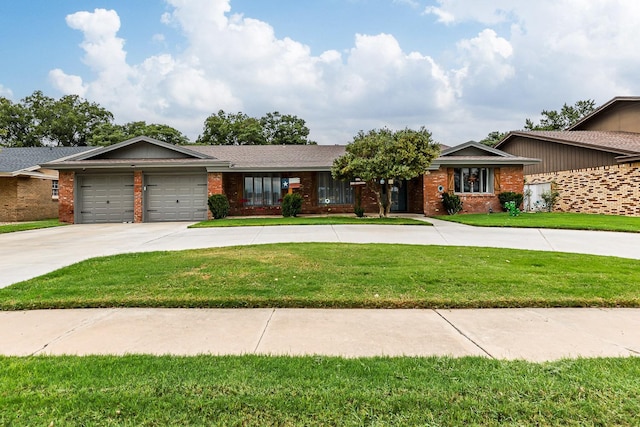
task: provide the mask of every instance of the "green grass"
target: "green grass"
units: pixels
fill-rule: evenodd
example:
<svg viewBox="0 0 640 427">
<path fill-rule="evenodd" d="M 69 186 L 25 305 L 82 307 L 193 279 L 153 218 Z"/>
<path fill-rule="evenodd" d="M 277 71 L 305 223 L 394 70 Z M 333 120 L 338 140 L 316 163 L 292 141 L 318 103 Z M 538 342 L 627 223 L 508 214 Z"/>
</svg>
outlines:
<svg viewBox="0 0 640 427">
<path fill-rule="evenodd" d="M 97 307 L 270 307 L 385 308 L 550 307 L 616 306 L 640 307 L 640 261 L 613 257 L 525 250 L 465 247 L 371 244 L 297 243 L 218 248 L 185 251 L 127 254 L 91 259 L 0 290 L 0 308 L 4 310 L 25 309 Z"/>
<path fill-rule="evenodd" d="M 433 218 L 475 226 L 496 227 L 548 228 L 561 229 L 592 230 L 628 232 L 640 232 L 640 217 L 592 214 L 568 213 L 523 213 L 513 218 L 507 213 L 494 213 L 490 214 L 468 214 L 448 216 L 437 216 Z"/>
<path fill-rule="evenodd" d="M 257 217 L 227 218 L 215 220 L 204 221 L 190 226 L 190 228 L 220 227 L 259 226 L 303 225 L 326 225 L 349 224 L 367 224 L 390 225 L 424 225 L 428 226 L 433 225 L 428 222 L 415 219 L 391 217 L 386 218 L 370 217 L 359 218 L 354 216 L 301 217 Z"/>
<path fill-rule="evenodd" d="M 8 224 L 0 225 L 0 234 L 12 232 L 31 230 L 45 228 L 67 225 L 66 223 L 62 223 L 57 219 L 47 219 L 49 220 L 44 220 L 29 222 L 25 222 Z"/>
<path fill-rule="evenodd" d="M 147 426 L 170 425 L 338 425 L 342 426 L 381 425 L 424 425 L 429 426 L 470 425 L 537 425 L 582 426 L 637 425 L 640 412 L 640 358 L 565 360 L 539 364 L 517 361 L 500 361 L 478 358 L 390 358 L 346 359 L 326 357 L 263 357 L 259 356 L 199 357 L 108 356 L 66 357 L 0 358 L 0 424 L 55 426 L 114 425 Z"/>
</svg>

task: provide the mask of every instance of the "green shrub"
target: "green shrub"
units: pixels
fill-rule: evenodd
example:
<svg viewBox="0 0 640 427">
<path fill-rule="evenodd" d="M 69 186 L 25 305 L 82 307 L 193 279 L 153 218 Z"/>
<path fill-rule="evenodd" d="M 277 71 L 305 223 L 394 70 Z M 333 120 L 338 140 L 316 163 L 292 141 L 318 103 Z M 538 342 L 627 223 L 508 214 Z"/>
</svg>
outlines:
<svg viewBox="0 0 640 427">
<path fill-rule="evenodd" d="M 225 217 L 229 214 L 230 206 L 227 196 L 222 194 L 214 194 L 208 197 L 208 205 L 214 219 L 220 219 Z"/>
<path fill-rule="evenodd" d="M 559 198 L 559 193 L 553 189 L 551 191 L 547 191 L 543 192 L 540 196 L 544 202 L 546 208 L 548 212 L 552 212 Z"/>
<path fill-rule="evenodd" d="M 443 204 L 446 211 L 449 215 L 454 215 L 461 211 L 463 203 L 458 195 L 451 193 L 443 193 L 442 198 Z"/>
<path fill-rule="evenodd" d="M 505 204 L 508 202 L 514 202 L 517 209 L 522 205 L 524 198 L 523 194 L 514 192 L 501 192 L 498 196 L 500 203 L 504 211 L 509 211 Z"/>
<path fill-rule="evenodd" d="M 300 213 L 302 206 L 303 198 L 300 194 L 296 193 L 292 193 L 284 196 L 282 203 L 282 213 L 283 217 L 296 217 Z"/>
</svg>

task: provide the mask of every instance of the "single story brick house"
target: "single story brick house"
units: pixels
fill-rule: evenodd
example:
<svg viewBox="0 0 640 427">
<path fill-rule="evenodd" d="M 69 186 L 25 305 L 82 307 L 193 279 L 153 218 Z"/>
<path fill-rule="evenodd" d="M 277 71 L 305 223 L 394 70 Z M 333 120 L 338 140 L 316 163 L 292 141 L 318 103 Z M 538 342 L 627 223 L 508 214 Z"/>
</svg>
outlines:
<svg viewBox="0 0 640 427">
<path fill-rule="evenodd" d="M 302 214 L 353 213 L 356 192 L 361 191 L 362 204 L 367 213 L 378 213 L 374 196 L 365 187 L 332 179 L 330 171 L 334 160 L 345 153 L 345 145 L 265 146 L 206 146 L 194 145 L 176 146 L 145 137 L 137 137 L 121 143 L 88 151 L 50 163 L 45 166 L 59 171 L 59 219 L 71 223 L 185 221 L 200 221 L 208 218 L 207 199 L 210 194 L 226 194 L 231 204 L 230 215 L 279 215 L 282 198 L 289 191 L 299 192 L 304 198 Z M 409 181 L 393 183 L 392 211 L 433 215 L 444 214 L 440 195 L 451 190 L 461 195 L 464 203 L 464 212 L 484 212 L 500 210 L 497 194 L 503 191 L 523 192 L 523 166 L 538 162 L 534 159 L 515 156 L 475 142 L 469 142 L 443 151 L 424 175 Z"/>
<path fill-rule="evenodd" d="M 566 131 L 512 131 L 495 147 L 512 155 L 539 158 L 543 162 L 524 166 L 525 177 L 530 196 L 525 202 L 525 207 L 534 210 L 541 204 L 540 194 L 552 188 L 559 193 L 559 201 L 555 207 L 557 211 L 640 216 L 640 97 L 615 97 Z"/>
<path fill-rule="evenodd" d="M 52 169 L 44 168 L 40 165 L 54 160 L 79 153 L 90 149 L 86 147 L 30 147 L 26 148 L 6 148 L 0 149 L 0 222 L 12 222 L 29 221 L 54 218 L 58 217 L 58 172 Z"/>
</svg>

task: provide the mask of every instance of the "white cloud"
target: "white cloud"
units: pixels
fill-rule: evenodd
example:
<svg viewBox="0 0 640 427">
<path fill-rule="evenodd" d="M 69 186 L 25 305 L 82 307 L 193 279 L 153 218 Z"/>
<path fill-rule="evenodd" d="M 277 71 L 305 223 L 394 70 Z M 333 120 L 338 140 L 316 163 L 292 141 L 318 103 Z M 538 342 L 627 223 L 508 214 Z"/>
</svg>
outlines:
<svg viewBox="0 0 640 427">
<path fill-rule="evenodd" d="M 184 37 L 178 44 L 185 47 L 178 54 L 161 53 L 132 64 L 127 58 L 124 40 L 118 36 L 121 23 L 116 11 L 100 9 L 68 15 L 67 24 L 83 33 L 83 61 L 91 71 L 90 77 L 71 76 L 58 69 L 49 72 L 55 87 L 65 93 L 77 93 L 99 103 L 114 112 L 118 121 L 144 120 L 171 124 L 195 139 L 206 116 L 222 109 L 229 112 L 241 111 L 256 117 L 275 110 L 305 118 L 312 132 L 311 137 L 322 143 L 347 143 L 358 130 L 384 126 L 396 128 L 427 126 L 438 140 L 450 145 L 483 137 L 490 131 L 520 127 L 531 113 L 592 97 L 603 102 L 616 95 L 640 94 L 636 73 L 640 66 L 640 53 L 632 48 L 640 43 L 640 32 L 636 31 L 640 2 L 600 0 L 542 0 L 534 2 L 522 0 L 441 0 L 423 12 L 436 16 L 442 31 L 459 31 L 456 40 L 440 52 L 427 43 L 423 52 L 407 52 L 393 34 L 354 34 L 353 48 L 344 51 L 330 50 L 313 56 L 310 47 L 290 38 L 278 38 L 271 24 L 232 12 L 231 0 L 166 0 L 168 11 L 156 19 L 177 29 Z M 160 45 L 173 44 L 157 33 L 153 38 Z M 393 0 L 412 5 L 414 0 Z"/>
<path fill-rule="evenodd" d="M 0 86 L 0 96 L 8 99 L 12 99 L 13 97 L 13 93 L 11 89 L 4 87 L 1 83 Z"/>
</svg>

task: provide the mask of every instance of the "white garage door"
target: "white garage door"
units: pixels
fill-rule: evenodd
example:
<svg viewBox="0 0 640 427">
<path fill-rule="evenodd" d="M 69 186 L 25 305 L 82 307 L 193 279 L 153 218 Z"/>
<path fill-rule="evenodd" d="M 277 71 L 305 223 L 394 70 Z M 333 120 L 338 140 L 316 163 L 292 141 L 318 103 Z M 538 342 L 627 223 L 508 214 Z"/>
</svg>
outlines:
<svg viewBox="0 0 640 427">
<path fill-rule="evenodd" d="M 134 196 L 133 173 L 123 175 L 81 175 L 77 177 L 78 185 L 78 214 L 77 223 L 100 223 L 133 222 L 134 216 Z"/>
<path fill-rule="evenodd" d="M 201 221 L 207 219 L 207 174 L 198 174 L 186 175 L 145 175 L 145 221 L 151 222 L 168 221 Z"/>
</svg>

